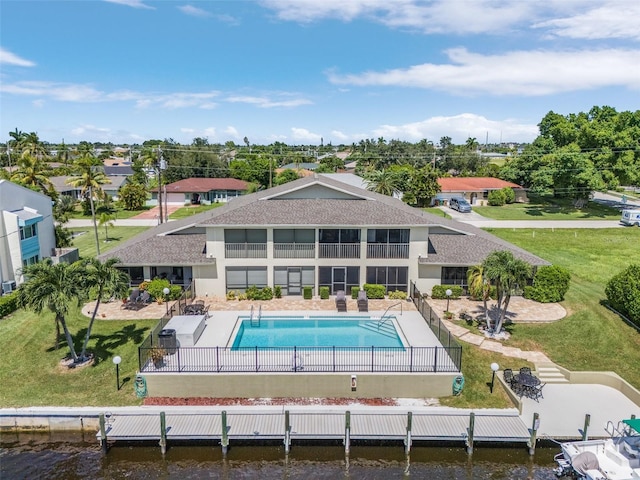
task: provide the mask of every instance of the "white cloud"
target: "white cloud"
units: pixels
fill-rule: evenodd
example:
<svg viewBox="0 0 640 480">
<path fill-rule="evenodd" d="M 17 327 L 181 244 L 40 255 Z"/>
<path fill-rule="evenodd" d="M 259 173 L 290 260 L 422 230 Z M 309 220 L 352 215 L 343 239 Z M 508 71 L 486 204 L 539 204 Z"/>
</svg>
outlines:
<svg viewBox="0 0 640 480">
<path fill-rule="evenodd" d="M 90 138 L 94 138 L 97 136 L 104 139 L 104 134 L 108 134 L 111 130 L 108 128 L 104 128 L 97 127 L 93 125 L 87 124 L 89 125 L 82 125 L 71 130 L 71 134 L 78 136 L 82 136 Z"/>
<path fill-rule="evenodd" d="M 0 65 L 12 65 L 24 67 L 32 67 L 36 65 L 35 63 L 29 60 L 24 59 L 1 47 L 0 48 Z"/>
<path fill-rule="evenodd" d="M 334 131 L 331 131 L 331 136 L 339 140 L 340 141 L 345 141 L 349 139 L 349 136 L 340 131 L 336 130 L 332 130 Z"/>
<path fill-rule="evenodd" d="M 295 107 L 312 104 L 312 101 L 302 98 L 297 98 L 278 100 L 274 100 L 264 97 L 242 96 L 230 96 L 225 100 L 231 103 L 244 103 L 254 105 L 263 108 L 288 107 Z"/>
<path fill-rule="evenodd" d="M 239 132 L 238 131 L 235 127 L 231 126 L 229 126 L 224 129 L 224 133 L 234 138 L 240 138 Z"/>
<path fill-rule="evenodd" d="M 430 1 L 416 0 L 285 0 L 264 0 L 261 5 L 273 10 L 279 20 L 306 23 L 329 18 L 335 18 L 347 22 L 362 17 L 396 28 L 405 28 L 422 31 L 426 33 L 483 33 L 502 34 L 513 25 L 528 21 L 534 10 L 539 7 L 535 2 L 482 0 L 434 0 Z"/>
<path fill-rule="evenodd" d="M 147 93 L 128 90 L 121 90 L 108 93 L 97 89 L 89 85 L 48 82 L 25 81 L 11 84 L 4 83 L 0 85 L 0 92 L 17 95 L 38 97 L 50 99 L 55 101 L 81 103 L 118 102 L 134 102 L 138 108 L 161 108 L 172 109 L 192 107 L 206 109 L 211 109 L 217 106 L 212 100 L 220 95 L 218 91 L 200 92 L 202 93 L 179 92 L 164 94 Z"/>
<path fill-rule="evenodd" d="M 489 94 L 497 96 L 512 95 L 537 96 L 607 87 L 624 87 L 635 89 L 640 88 L 640 50 L 611 49 L 576 51 L 516 51 L 493 55 L 474 54 L 463 48 L 454 48 L 446 51 L 451 62 L 447 64 L 435 64 L 429 63 L 380 72 L 340 75 L 332 72 L 328 73 L 329 80 L 335 84 L 361 86 L 399 86 L 438 90 L 461 96 L 468 95 Z"/>
<path fill-rule="evenodd" d="M 112 3 L 127 6 L 134 8 L 145 9 L 150 9 L 155 10 L 155 7 L 150 6 L 145 4 L 142 0 L 103 0 L 109 3 Z"/>
<path fill-rule="evenodd" d="M 594 8 L 588 8 L 570 16 L 542 21 L 534 24 L 532 28 L 546 28 L 555 36 L 568 37 L 578 39 L 593 39 L 616 38 L 640 40 L 640 3 L 626 0 L 606 2 L 598 5 Z"/>
<path fill-rule="evenodd" d="M 490 143 L 496 143 L 501 140 L 505 142 L 531 142 L 539 133 L 537 125 L 521 123 L 514 119 L 490 120 L 483 116 L 470 113 L 465 113 L 453 116 L 436 116 L 421 121 L 398 125 L 382 125 L 373 131 L 372 138 L 381 137 L 388 139 L 400 139 L 415 142 L 425 138 L 436 142 L 443 136 L 450 136 L 454 143 L 460 144 L 465 142 L 467 138 L 473 137 L 482 143 L 488 135 Z"/>
<path fill-rule="evenodd" d="M 312 143 L 320 142 L 322 136 L 318 134 L 310 132 L 309 130 L 302 128 L 291 127 L 292 134 L 292 138 L 296 141 Z"/>
<path fill-rule="evenodd" d="M 189 5 L 184 5 L 176 7 L 182 12 L 187 15 L 199 17 L 210 17 L 211 13 L 204 10 L 200 8 Z"/>
<path fill-rule="evenodd" d="M 37 99 L 32 102 L 32 103 L 34 107 L 39 108 L 43 107 L 45 105 L 45 101 L 40 99 Z"/>
</svg>

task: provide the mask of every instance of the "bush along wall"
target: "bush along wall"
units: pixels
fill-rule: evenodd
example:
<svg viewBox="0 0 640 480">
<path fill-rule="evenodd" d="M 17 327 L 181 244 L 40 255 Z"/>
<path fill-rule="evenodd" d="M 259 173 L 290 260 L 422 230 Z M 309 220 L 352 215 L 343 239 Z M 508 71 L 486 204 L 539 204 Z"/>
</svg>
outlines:
<svg viewBox="0 0 640 480">
<path fill-rule="evenodd" d="M 363 288 L 366 292 L 368 299 L 384 299 L 386 294 L 386 288 L 384 285 L 374 284 L 363 284 Z"/>
<path fill-rule="evenodd" d="M 313 287 L 309 286 L 304 286 L 303 289 L 303 297 L 304 299 L 311 300 L 313 296 Z"/>
<path fill-rule="evenodd" d="M 564 296 L 569 288 L 571 276 L 568 270 L 558 266 L 541 266 L 537 271 L 534 277 L 532 286 L 526 286 L 524 290 L 524 297 L 542 303 L 549 303 L 564 301 Z"/>
<path fill-rule="evenodd" d="M 432 295 L 431 293 L 432 298 L 437 299 L 447 299 L 446 290 L 450 289 L 452 293 L 449 299 L 459 299 L 462 295 L 463 291 L 461 286 L 457 285 L 435 285 L 432 289 Z"/>
<path fill-rule="evenodd" d="M 11 293 L 0 297 L 0 318 L 8 315 L 14 312 L 18 309 L 17 298 L 17 292 L 15 291 Z"/>
<path fill-rule="evenodd" d="M 358 295 L 359 290 L 360 292 L 360 287 L 358 286 L 355 286 L 351 287 L 351 298 L 353 299 L 357 299 Z"/>
<path fill-rule="evenodd" d="M 330 294 L 330 291 L 328 286 L 323 286 L 319 287 L 319 294 L 321 299 L 328 299 Z"/>
</svg>

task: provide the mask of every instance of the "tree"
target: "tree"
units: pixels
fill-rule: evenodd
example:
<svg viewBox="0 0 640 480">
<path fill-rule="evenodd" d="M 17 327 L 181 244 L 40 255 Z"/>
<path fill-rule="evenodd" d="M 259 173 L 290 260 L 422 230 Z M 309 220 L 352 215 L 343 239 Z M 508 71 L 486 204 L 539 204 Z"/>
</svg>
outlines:
<svg viewBox="0 0 640 480">
<path fill-rule="evenodd" d="M 46 309 L 52 312 L 55 316 L 56 330 L 55 349 L 59 348 L 60 327 L 62 327 L 74 364 L 79 361 L 74 347 L 74 343 L 66 322 L 69 306 L 74 301 L 79 307 L 85 297 L 82 276 L 84 270 L 78 263 L 70 264 L 63 262 L 54 265 L 50 258 L 45 261 L 26 266 L 23 271 L 26 280 L 18 290 L 17 297 L 18 305 L 23 308 L 28 308 L 39 314 Z"/>
<path fill-rule="evenodd" d="M 396 171 L 389 169 L 384 170 L 374 170 L 365 174 L 365 182 L 368 190 L 381 194 L 389 196 L 393 196 L 395 194 L 400 192 L 400 184 L 401 178 Z"/>
<path fill-rule="evenodd" d="M 104 172 L 104 167 L 101 161 L 88 155 L 85 155 L 77 160 L 74 165 L 78 175 L 67 180 L 67 183 L 76 187 L 81 187 L 81 192 L 90 203 L 91 209 L 92 220 L 94 227 L 96 246 L 98 256 L 100 253 L 99 242 L 94 203 L 94 197 L 97 199 L 101 198 L 104 194 L 100 185 L 111 183 L 111 182 Z"/>
<path fill-rule="evenodd" d="M 91 290 L 96 295 L 96 303 L 87 330 L 79 358 L 80 362 L 88 360 L 87 353 L 87 348 L 92 329 L 101 301 L 114 297 L 117 298 L 124 298 L 128 291 L 130 280 L 129 276 L 114 266 L 119 262 L 119 258 L 111 258 L 102 263 L 97 259 L 93 258 L 88 260 L 84 263 L 84 268 L 87 274 L 83 276 L 84 287 L 87 291 Z"/>
<path fill-rule="evenodd" d="M 125 210 L 140 210 L 144 205 L 147 198 L 147 190 L 143 185 L 135 183 L 127 183 L 121 187 L 119 191 L 119 201 Z"/>
<path fill-rule="evenodd" d="M 99 226 L 104 226 L 105 230 L 105 242 L 109 241 L 108 234 L 108 227 L 112 227 L 115 225 L 114 220 L 115 220 L 114 216 L 108 213 L 104 212 L 100 215 L 98 222 Z"/>
<path fill-rule="evenodd" d="M 500 333 L 506 315 L 512 292 L 517 286 L 524 287 L 528 279 L 531 278 L 532 270 L 531 265 L 522 260 L 515 258 L 512 252 L 506 251 L 495 251 L 488 255 L 482 265 L 484 276 L 496 287 L 497 299 L 497 318 L 493 332 L 495 334 Z"/>
<path fill-rule="evenodd" d="M 27 134 L 23 134 L 22 138 L 19 144 L 22 151 L 22 157 L 30 156 L 42 160 L 47 157 L 47 151 L 43 144 L 40 140 L 36 132 L 32 132 Z"/>
<path fill-rule="evenodd" d="M 489 279 L 484 274 L 484 268 L 481 264 L 470 267 L 467 272 L 467 281 L 470 293 L 475 298 L 481 298 L 483 301 L 485 320 L 486 325 L 489 330 L 491 329 L 490 320 L 487 303 L 490 297 L 491 287 Z"/>
<path fill-rule="evenodd" d="M 296 180 L 300 178 L 298 174 L 295 170 L 291 169 L 286 169 L 276 175 L 275 182 L 274 182 L 276 186 L 280 185 Z"/>
<path fill-rule="evenodd" d="M 409 177 L 403 197 L 403 201 L 411 205 L 419 207 L 428 206 L 431 200 L 441 189 L 438 180 L 438 172 L 429 164 L 427 164 L 419 170 L 415 170 Z"/>
<path fill-rule="evenodd" d="M 20 157 L 17 163 L 18 167 L 11 176 L 11 181 L 33 189 L 53 198 L 56 198 L 57 196 L 50 178 L 50 172 L 47 164 L 42 160 L 33 156 L 28 155 Z"/>
<path fill-rule="evenodd" d="M 631 264 L 631 265 L 621 272 L 612 277 L 606 285 L 605 290 L 608 302 L 619 312 L 627 316 L 631 321 L 640 327 L 640 264 Z"/>
</svg>

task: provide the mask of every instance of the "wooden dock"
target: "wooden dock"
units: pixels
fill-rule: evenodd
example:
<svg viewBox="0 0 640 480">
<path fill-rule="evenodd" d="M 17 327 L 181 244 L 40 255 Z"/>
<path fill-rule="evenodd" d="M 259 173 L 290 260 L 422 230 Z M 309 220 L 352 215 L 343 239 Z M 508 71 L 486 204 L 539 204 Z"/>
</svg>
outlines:
<svg viewBox="0 0 640 480">
<path fill-rule="evenodd" d="M 446 441 L 463 443 L 471 454 L 475 442 L 497 442 L 520 443 L 535 446 L 535 430 L 528 428 L 517 414 L 453 413 L 402 413 L 333 411 L 323 412 L 294 412 L 286 411 L 258 412 L 180 413 L 100 415 L 101 428 L 97 435 L 106 453 L 108 443 L 146 441 L 159 441 L 163 454 L 169 441 L 208 441 L 220 443 L 224 453 L 232 440 L 258 443 L 267 441 L 282 440 L 288 454 L 292 441 L 343 441 L 347 455 L 351 441 L 377 441 L 402 442 L 408 454 L 412 441 Z"/>
</svg>

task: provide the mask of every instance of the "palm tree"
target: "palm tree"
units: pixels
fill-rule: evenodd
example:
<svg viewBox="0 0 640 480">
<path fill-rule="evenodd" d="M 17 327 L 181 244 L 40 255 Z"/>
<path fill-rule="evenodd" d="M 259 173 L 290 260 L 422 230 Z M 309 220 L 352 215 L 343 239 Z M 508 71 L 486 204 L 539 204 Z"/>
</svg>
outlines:
<svg viewBox="0 0 640 480">
<path fill-rule="evenodd" d="M 105 242 L 109 241 L 108 240 L 108 232 L 107 228 L 109 227 L 113 227 L 115 225 L 114 222 L 114 216 L 108 213 L 104 212 L 102 212 L 99 218 L 98 223 L 100 226 L 104 226 L 105 230 Z"/>
<path fill-rule="evenodd" d="M 46 163 L 34 156 L 27 155 L 21 157 L 17 162 L 18 167 L 11 176 L 11 181 L 15 182 L 27 187 L 34 188 L 49 196 L 56 196 L 53 189 L 53 185 L 49 177 L 49 169 Z"/>
<path fill-rule="evenodd" d="M 22 149 L 22 157 L 29 156 L 35 157 L 41 160 L 47 157 L 48 153 L 46 149 L 35 131 L 27 134 L 23 134 L 23 139 L 19 142 Z"/>
<path fill-rule="evenodd" d="M 493 331 L 495 335 L 500 332 L 505 318 L 512 292 L 516 286 L 524 286 L 527 280 L 531 278 L 532 274 L 532 267 L 524 261 L 516 258 L 510 251 L 493 251 L 485 260 L 482 265 L 484 276 L 496 285 L 498 300 L 497 299 L 498 317 Z"/>
<path fill-rule="evenodd" d="M 81 193 L 88 199 L 90 203 L 96 243 L 97 255 L 100 255 L 98 232 L 95 213 L 94 198 L 101 198 L 104 194 L 100 185 L 111 183 L 104 171 L 104 167 L 101 161 L 90 156 L 86 155 L 78 159 L 75 164 L 78 175 L 67 180 L 67 183 L 75 187 L 81 187 Z"/>
<path fill-rule="evenodd" d="M 21 143 L 25 135 L 24 132 L 20 131 L 16 128 L 14 132 L 9 132 L 9 136 L 13 138 L 7 142 L 7 149 L 9 161 L 9 166 L 11 169 L 11 153 L 10 151 L 13 147 L 14 152 L 21 149 Z"/>
<path fill-rule="evenodd" d="M 488 312 L 487 302 L 490 297 L 490 292 L 491 286 L 489 280 L 485 277 L 483 265 L 477 265 L 470 267 L 467 271 L 467 281 L 470 293 L 476 298 L 481 297 L 483 301 L 485 320 L 488 329 L 491 328 Z"/>
<path fill-rule="evenodd" d="M 366 174 L 365 175 L 365 182 L 367 186 L 367 189 L 384 195 L 391 196 L 400 191 L 401 178 L 398 172 L 388 169 L 374 170 Z"/>
<path fill-rule="evenodd" d="M 83 278 L 84 286 L 87 290 L 92 289 L 96 295 L 96 302 L 79 357 L 80 362 L 87 360 L 87 348 L 92 329 L 99 307 L 100 303 L 103 299 L 112 297 L 121 298 L 125 297 L 129 287 L 130 279 L 128 275 L 114 266 L 120 261 L 116 258 L 111 258 L 102 263 L 97 259 L 93 258 L 86 261 L 84 266 L 86 273 Z"/>
<path fill-rule="evenodd" d="M 73 339 L 69 331 L 66 321 L 70 303 L 74 301 L 80 306 L 85 296 L 82 284 L 82 269 L 78 263 L 70 264 L 63 262 L 54 265 L 50 258 L 44 261 L 24 267 L 23 274 L 27 279 L 18 290 L 17 297 L 18 305 L 23 308 L 28 308 L 39 314 L 46 309 L 50 311 L 55 315 L 56 331 L 55 348 L 59 348 L 60 327 L 62 326 L 74 364 L 78 361 L 74 346 Z"/>
</svg>

